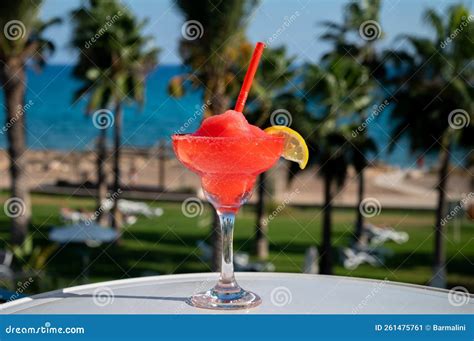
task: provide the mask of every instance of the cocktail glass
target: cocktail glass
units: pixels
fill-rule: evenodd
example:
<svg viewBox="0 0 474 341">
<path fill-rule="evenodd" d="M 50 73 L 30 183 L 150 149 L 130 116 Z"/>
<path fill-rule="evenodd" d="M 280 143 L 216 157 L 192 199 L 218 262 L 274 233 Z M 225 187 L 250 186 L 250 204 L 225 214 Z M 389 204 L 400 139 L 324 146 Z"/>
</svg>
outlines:
<svg viewBox="0 0 474 341">
<path fill-rule="evenodd" d="M 235 216 L 241 206 L 250 197 L 257 175 L 267 170 L 274 165 L 279 158 L 283 150 L 284 138 L 276 135 L 261 136 L 217 137 L 198 136 L 190 135 L 173 135 L 172 138 L 174 150 L 179 160 L 188 168 L 200 176 L 203 189 L 207 199 L 215 208 L 220 222 L 222 245 L 222 256 L 220 277 L 216 285 L 206 292 L 197 294 L 191 297 L 188 303 L 196 307 L 212 309 L 244 309 L 254 307 L 261 303 L 260 297 L 255 293 L 242 289 L 237 283 L 234 276 L 233 255 L 233 233 Z"/>
</svg>

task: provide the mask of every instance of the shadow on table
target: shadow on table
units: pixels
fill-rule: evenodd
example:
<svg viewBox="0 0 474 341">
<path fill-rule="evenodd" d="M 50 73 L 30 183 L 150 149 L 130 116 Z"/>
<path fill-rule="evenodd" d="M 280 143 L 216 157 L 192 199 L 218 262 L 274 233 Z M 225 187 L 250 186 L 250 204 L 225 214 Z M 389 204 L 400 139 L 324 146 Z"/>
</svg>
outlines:
<svg viewBox="0 0 474 341">
<path fill-rule="evenodd" d="M 103 295 L 105 299 L 105 297 L 110 296 L 116 298 L 133 299 L 156 300 L 169 301 L 186 302 L 190 297 L 171 297 L 151 296 L 129 295 L 118 295 L 110 294 L 106 292 L 101 294 L 99 293 L 95 295 L 91 294 L 81 294 L 58 292 L 50 293 L 46 295 L 38 295 L 36 296 L 37 299 L 46 298 L 81 298 L 85 297 L 90 298 L 97 298 Z M 35 297 L 31 298 L 35 299 Z"/>
</svg>

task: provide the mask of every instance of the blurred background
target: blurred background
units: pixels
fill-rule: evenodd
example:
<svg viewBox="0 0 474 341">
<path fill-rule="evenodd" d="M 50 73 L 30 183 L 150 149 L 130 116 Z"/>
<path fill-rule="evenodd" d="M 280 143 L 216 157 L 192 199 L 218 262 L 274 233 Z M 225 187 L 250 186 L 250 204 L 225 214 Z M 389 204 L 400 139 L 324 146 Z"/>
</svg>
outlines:
<svg viewBox="0 0 474 341">
<path fill-rule="evenodd" d="M 276 0 L 178 1 L 19 0 L 0 3 L 0 66 L 2 127 L 0 133 L 0 301 L 8 301 L 36 293 L 92 282 L 144 276 L 218 270 L 215 215 L 201 193 L 199 177 L 184 168 L 175 158 L 170 142 L 170 135 L 195 132 L 203 119 L 233 107 L 256 41 L 263 41 L 267 45 L 244 113 L 250 122 L 261 127 L 283 124 L 300 132 L 310 146 L 310 165 L 302 172 L 283 160 L 259 177 L 251 201 L 242 209 L 237 220 L 234 245 L 236 270 L 316 273 L 363 277 L 474 291 L 474 91 L 474 18 L 472 1 L 354 1 Z"/>
</svg>

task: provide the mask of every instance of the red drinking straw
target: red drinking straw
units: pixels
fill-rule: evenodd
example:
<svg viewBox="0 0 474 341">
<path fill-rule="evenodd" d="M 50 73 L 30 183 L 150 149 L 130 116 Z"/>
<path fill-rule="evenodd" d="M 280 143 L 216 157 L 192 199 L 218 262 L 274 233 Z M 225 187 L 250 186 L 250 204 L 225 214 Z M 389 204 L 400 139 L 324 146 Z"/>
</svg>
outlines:
<svg viewBox="0 0 474 341">
<path fill-rule="evenodd" d="M 265 48 L 265 44 L 261 42 L 257 42 L 255 49 L 251 58 L 247 72 L 245 76 L 244 81 L 235 106 L 235 111 L 242 112 L 246 102 L 256 71 L 264 49 Z"/>
</svg>

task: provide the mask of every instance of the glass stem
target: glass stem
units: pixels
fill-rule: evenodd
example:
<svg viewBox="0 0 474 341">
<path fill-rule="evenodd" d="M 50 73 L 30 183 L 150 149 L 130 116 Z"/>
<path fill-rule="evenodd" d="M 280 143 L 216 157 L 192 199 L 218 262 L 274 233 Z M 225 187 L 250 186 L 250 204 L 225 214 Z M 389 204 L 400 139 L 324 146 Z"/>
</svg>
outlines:
<svg viewBox="0 0 474 341">
<path fill-rule="evenodd" d="M 235 217 L 235 213 L 222 213 L 218 213 L 221 229 L 222 249 L 221 273 L 219 282 L 225 285 L 234 284 L 235 282 L 234 276 L 233 253 L 233 234 Z"/>
</svg>

